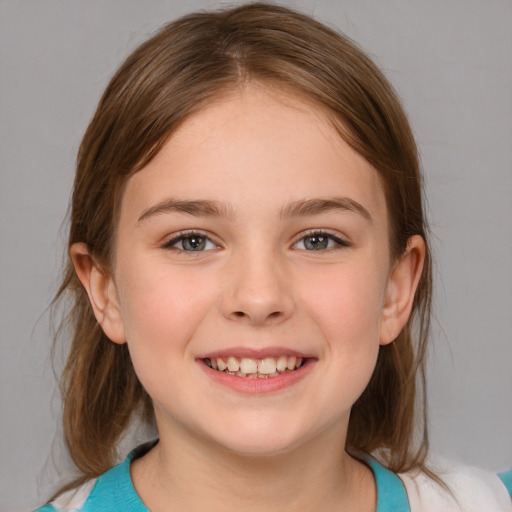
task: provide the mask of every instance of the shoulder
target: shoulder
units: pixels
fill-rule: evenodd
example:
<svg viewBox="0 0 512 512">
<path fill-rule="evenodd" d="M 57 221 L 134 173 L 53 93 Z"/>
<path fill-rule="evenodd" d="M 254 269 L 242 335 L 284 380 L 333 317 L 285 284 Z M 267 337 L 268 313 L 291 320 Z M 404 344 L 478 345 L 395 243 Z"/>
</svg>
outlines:
<svg viewBox="0 0 512 512">
<path fill-rule="evenodd" d="M 116 511 L 149 512 L 140 499 L 133 486 L 130 473 L 130 465 L 132 460 L 144 453 L 153 446 L 154 441 L 140 446 L 131 452 L 125 460 L 107 471 L 96 479 L 89 481 L 76 489 L 63 494 L 49 504 L 39 508 L 34 512 L 112 512 Z"/>
<path fill-rule="evenodd" d="M 507 471 L 505 471 L 498 474 L 499 477 L 505 486 L 512 499 L 512 468 L 511 468 Z"/>
<path fill-rule="evenodd" d="M 89 481 L 76 489 L 67 492 L 61 495 L 49 504 L 39 508 L 34 512 L 78 512 L 82 510 L 94 487 L 98 479 L 94 479 Z"/>
<path fill-rule="evenodd" d="M 449 492 L 443 488 L 424 473 L 420 471 L 405 473 L 399 475 L 405 486 L 410 502 L 411 512 L 428 512 L 432 511 L 459 512 L 512 512 L 512 500 L 503 481 L 497 474 L 474 467 L 457 464 L 443 460 L 437 460 L 429 465 L 448 487 Z"/>
</svg>

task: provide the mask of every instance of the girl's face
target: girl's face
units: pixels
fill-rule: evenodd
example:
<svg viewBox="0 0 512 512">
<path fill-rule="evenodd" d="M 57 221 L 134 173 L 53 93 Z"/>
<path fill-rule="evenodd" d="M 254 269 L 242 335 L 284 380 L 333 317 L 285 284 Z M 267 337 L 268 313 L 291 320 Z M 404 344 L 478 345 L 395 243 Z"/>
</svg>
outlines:
<svg viewBox="0 0 512 512">
<path fill-rule="evenodd" d="M 407 319 L 422 251 L 414 248 L 398 263 L 390 262 L 387 208 L 377 171 L 343 141 L 325 117 L 308 103 L 250 84 L 189 118 L 173 135 L 150 164 L 130 178 L 123 196 L 117 233 L 113 276 L 97 283 L 96 313 L 106 332 L 115 343 L 127 342 L 137 375 L 154 402 L 160 436 L 182 436 L 245 454 L 278 454 L 333 432 L 345 437 L 351 407 L 367 385 L 375 365 L 380 345 L 392 342 Z"/>
</svg>

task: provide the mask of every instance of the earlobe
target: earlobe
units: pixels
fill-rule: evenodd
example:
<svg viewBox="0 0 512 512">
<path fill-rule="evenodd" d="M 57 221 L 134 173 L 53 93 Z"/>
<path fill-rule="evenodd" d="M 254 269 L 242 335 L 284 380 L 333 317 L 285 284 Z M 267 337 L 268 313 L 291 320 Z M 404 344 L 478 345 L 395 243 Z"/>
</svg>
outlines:
<svg viewBox="0 0 512 512">
<path fill-rule="evenodd" d="M 425 257 L 425 242 L 421 236 L 415 235 L 409 239 L 406 250 L 403 255 L 394 265 L 388 281 L 382 315 L 379 341 L 381 345 L 386 345 L 394 341 L 398 336 L 410 317 L 416 291 L 422 273 Z"/>
<path fill-rule="evenodd" d="M 126 338 L 124 326 L 114 283 L 111 276 L 103 272 L 94 262 L 89 253 L 88 246 L 84 243 L 74 243 L 70 249 L 70 256 L 76 271 L 77 275 L 87 294 L 95 316 L 98 322 L 109 339 L 116 343 L 121 344 L 126 342 Z"/>
</svg>

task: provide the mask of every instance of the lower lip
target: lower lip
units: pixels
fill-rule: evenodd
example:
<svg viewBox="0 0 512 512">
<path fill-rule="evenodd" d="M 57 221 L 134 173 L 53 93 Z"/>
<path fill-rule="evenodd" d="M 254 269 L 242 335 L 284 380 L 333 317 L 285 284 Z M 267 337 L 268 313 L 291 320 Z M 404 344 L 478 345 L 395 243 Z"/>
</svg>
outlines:
<svg viewBox="0 0 512 512">
<path fill-rule="evenodd" d="M 289 387 L 297 383 L 307 375 L 314 365 L 315 360 L 311 359 L 307 359 L 303 365 L 297 370 L 286 372 L 275 377 L 261 378 L 240 377 L 215 370 L 209 367 L 201 360 L 197 361 L 207 376 L 217 383 L 241 393 L 256 395 L 261 394 L 267 394 L 280 391 Z"/>
</svg>

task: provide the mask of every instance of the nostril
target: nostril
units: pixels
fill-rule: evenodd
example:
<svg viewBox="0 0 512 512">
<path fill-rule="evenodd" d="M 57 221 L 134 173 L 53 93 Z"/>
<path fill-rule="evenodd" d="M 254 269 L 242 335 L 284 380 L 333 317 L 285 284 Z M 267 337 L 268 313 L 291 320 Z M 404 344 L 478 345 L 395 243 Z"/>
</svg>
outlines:
<svg viewBox="0 0 512 512">
<path fill-rule="evenodd" d="M 252 318 L 252 316 L 243 311 L 233 311 L 232 315 L 237 318 L 243 318 L 248 317 Z M 279 311 L 275 311 L 271 313 L 265 318 L 270 319 L 277 318 L 281 316 L 283 312 Z"/>
</svg>

